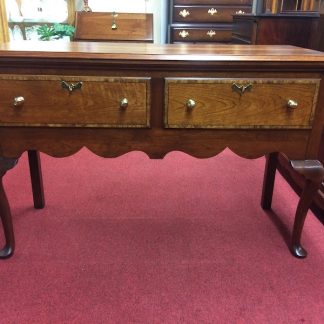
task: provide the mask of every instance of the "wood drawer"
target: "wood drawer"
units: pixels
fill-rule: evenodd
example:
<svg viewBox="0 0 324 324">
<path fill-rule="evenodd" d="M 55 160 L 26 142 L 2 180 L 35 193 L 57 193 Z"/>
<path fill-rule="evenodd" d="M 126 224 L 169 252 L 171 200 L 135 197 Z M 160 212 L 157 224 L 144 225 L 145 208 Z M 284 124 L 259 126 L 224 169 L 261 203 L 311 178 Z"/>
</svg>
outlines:
<svg viewBox="0 0 324 324">
<path fill-rule="evenodd" d="M 205 5 L 203 4 L 209 5 L 207 4 L 214 5 L 252 5 L 252 1 L 254 0 L 173 0 L 173 3 L 176 4 L 195 5 L 193 4 Z"/>
<path fill-rule="evenodd" d="M 93 12 L 76 11 L 75 24 L 76 29 L 75 31 L 74 40 L 89 41 L 111 41 L 144 42 L 153 42 L 153 14 L 135 13 Z"/>
<path fill-rule="evenodd" d="M 171 27 L 170 31 L 171 37 L 172 42 L 193 42 L 197 41 L 210 42 L 231 42 L 232 36 L 232 28 L 225 29 L 225 28 L 221 29 L 210 26 L 208 27 L 191 27 L 187 28 Z"/>
<path fill-rule="evenodd" d="M 83 127 L 149 127 L 150 88 L 150 78 L 111 78 L 105 77 L 31 76 L 17 76 L 1 75 L 0 80 L 0 126 L 24 126 Z M 74 84 L 75 90 L 66 88 L 66 84 Z"/>
<path fill-rule="evenodd" d="M 319 79 L 303 79 L 299 80 L 289 79 L 263 79 L 259 78 L 243 79 L 199 79 L 177 78 L 167 78 L 165 85 L 165 126 L 171 128 L 307 128 L 311 128 L 318 95 Z M 298 106 L 294 107 L 295 102 Z"/>
<path fill-rule="evenodd" d="M 175 6 L 173 12 L 173 22 L 194 23 L 202 23 L 225 22 L 233 22 L 233 14 L 246 14 L 251 12 L 251 7 L 247 6 L 193 6 Z"/>
</svg>

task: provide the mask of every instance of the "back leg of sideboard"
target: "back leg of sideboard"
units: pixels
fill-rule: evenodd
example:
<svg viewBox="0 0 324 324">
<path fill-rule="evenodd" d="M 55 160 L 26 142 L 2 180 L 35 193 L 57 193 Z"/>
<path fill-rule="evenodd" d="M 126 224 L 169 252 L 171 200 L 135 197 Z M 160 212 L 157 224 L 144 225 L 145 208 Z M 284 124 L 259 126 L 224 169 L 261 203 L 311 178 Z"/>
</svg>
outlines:
<svg viewBox="0 0 324 324">
<path fill-rule="evenodd" d="M 29 166 L 32 186 L 33 198 L 34 206 L 36 209 L 40 209 L 44 208 L 45 204 L 45 200 L 43 184 L 41 165 L 40 155 L 38 151 L 34 150 L 29 150 L 28 153 Z"/>
<path fill-rule="evenodd" d="M 266 162 L 264 175 L 263 188 L 262 193 L 261 204 L 262 208 L 267 210 L 271 208 L 273 194 L 275 178 L 278 160 L 278 153 L 271 153 L 266 156 Z"/>
</svg>

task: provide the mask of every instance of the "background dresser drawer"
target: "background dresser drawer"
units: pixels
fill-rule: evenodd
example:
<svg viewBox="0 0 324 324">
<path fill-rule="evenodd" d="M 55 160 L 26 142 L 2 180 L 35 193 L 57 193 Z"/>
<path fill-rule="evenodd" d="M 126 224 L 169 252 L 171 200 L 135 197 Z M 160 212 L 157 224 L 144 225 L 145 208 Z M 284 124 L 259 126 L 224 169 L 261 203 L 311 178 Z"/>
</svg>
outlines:
<svg viewBox="0 0 324 324">
<path fill-rule="evenodd" d="M 202 6 L 175 6 L 173 12 L 173 21 L 186 23 L 193 22 L 201 23 L 232 22 L 234 14 L 244 13 L 246 14 L 251 12 L 251 7 L 247 6 Z"/>
<path fill-rule="evenodd" d="M 184 27 L 182 28 L 178 26 L 173 28 L 171 25 L 170 33 L 171 33 L 170 37 L 174 43 L 179 42 L 193 42 L 197 41 L 204 42 L 231 42 L 232 38 L 232 29 L 228 27 L 221 28 L 217 26 L 199 27 L 201 26 L 189 27 L 188 28 Z"/>
<path fill-rule="evenodd" d="M 283 80 L 279 79 L 201 79 L 167 78 L 165 88 L 165 126 L 171 128 L 312 128 L 313 115 L 316 104 L 319 86 L 319 80 L 304 79 L 300 80 L 287 79 Z"/>
<path fill-rule="evenodd" d="M 1 76 L 0 78 L 0 126 L 45 126 L 64 127 L 68 126 L 97 127 L 149 127 L 150 78 L 123 78 L 46 76 Z"/>
</svg>

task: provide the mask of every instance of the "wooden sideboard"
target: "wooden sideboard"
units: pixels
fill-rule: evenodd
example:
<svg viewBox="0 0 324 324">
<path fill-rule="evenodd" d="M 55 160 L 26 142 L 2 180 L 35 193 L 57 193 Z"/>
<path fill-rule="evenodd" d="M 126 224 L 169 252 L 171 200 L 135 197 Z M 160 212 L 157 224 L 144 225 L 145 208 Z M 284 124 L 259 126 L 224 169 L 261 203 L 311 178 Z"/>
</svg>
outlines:
<svg viewBox="0 0 324 324">
<path fill-rule="evenodd" d="M 227 43 L 231 42 L 233 25 L 233 15 L 250 13 L 252 10 L 252 0 L 170 0 L 169 5 L 169 32 L 168 37 L 169 43 L 178 43 L 189 42 L 193 43 L 200 42 L 210 42 Z"/>
<path fill-rule="evenodd" d="M 304 221 L 314 194 L 318 189 L 324 177 L 324 168 L 316 158 L 319 146 L 324 116 L 324 53 L 288 46 L 252 46 L 169 44 L 133 44 L 85 42 L 28 42 L 0 44 L 0 174 L 1 180 L 7 171 L 14 167 L 22 153 L 28 150 L 32 152 L 41 151 L 55 157 L 63 157 L 73 154 L 84 146 L 96 154 L 105 157 L 116 157 L 133 150 L 144 151 L 150 158 L 161 158 L 171 151 L 178 150 L 199 158 L 210 157 L 219 153 L 227 147 L 240 156 L 247 158 L 255 158 L 267 154 L 267 159 L 261 204 L 264 209 L 270 209 L 278 154 L 282 151 L 290 160 L 293 168 L 307 180 L 297 208 L 290 247 L 291 252 L 298 257 L 306 257 L 306 252 L 300 243 Z M 6 244 L 0 252 L 1 259 L 13 255 L 15 244 L 11 213 L 3 185 L 0 180 L 0 214 L 4 229 Z M 41 184 L 40 172 L 36 170 L 32 180 Z"/>
</svg>

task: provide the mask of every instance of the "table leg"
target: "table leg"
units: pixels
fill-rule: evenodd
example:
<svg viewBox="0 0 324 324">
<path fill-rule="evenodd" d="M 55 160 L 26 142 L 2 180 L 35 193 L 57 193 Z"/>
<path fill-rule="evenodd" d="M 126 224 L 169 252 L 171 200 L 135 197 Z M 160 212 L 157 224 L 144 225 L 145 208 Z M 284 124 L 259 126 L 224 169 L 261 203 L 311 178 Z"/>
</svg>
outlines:
<svg viewBox="0 0 324 324">
<path fill-rule="evenodd" d="M 34 150 L 29 150 L 28 152 L 28 156 L 30 172 L 32 187 L 34 206 L 36 209 L 40 209 L 44 208 L 45 204 L 45 200 L 44 193 L 42 176 L 41 165 L 40 156 L 38 151 Z"/>
<path fill-rule="evenodd" d="M 307 253 L 300 243 L 303 228 L 307 213 L 317 190 L 320 188 L 321 184 L 324 179 L 324 168 L 322 164 L 317 160 L 312 160 L 298 161 L 292 160 L 291 164 L 294 170 L 301 174 L 306 178 L 306 182 L 297 207 L 293 229 L 291 247 L 292 252 L 296 257 L 303 258 L 307 256 Z"/>
<path fill-rule="evenodd" d="M 0 216 L 3 226 L 5 238 L 6 243 L 4 248 L 0 252 L 0 258 L 5 258 L 9 257 L 13 254 L 15 247 L 15 242 L 13 228 L 11 213 L 9 204 L 6 195 L 3 185 L 3 177 L 7 171 L 15 166 L 18 160 L 17 159 L 7 158 L 0 157 Z"/>
<path fill-rule="evenodd" d="M 262 208 L 267 210 L 271 208 L 273 193 L 276 172 L 278 160 L 278 153 L 271 153 L 266 156 L 266 161 L 264 177 L 262 194 L 261 203 Z"/>
</svg>

